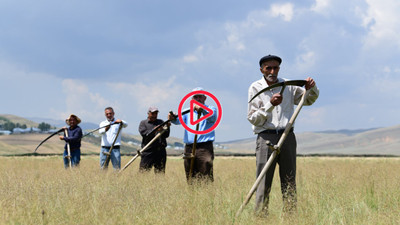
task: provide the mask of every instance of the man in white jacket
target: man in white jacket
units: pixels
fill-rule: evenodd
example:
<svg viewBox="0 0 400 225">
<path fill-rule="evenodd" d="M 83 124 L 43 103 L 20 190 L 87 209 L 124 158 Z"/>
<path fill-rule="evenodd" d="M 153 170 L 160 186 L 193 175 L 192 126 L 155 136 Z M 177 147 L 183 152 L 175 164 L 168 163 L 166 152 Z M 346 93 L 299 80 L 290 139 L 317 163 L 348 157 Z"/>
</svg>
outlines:
<svg viewBox="0 0 400 225">
<path fill-rule="evenodd" d="M 278 87 L 267 90 L 248 103 L 248 111 L 247 118 L 252 125 L 253 131 L 257 135 L 256 146 L 256 152 L 257 176 L 259 175 L 271 155 L 273 151 L 268 146 L 265 141 L 269 140 L 274 146 L 279 140 L 294 111 L 294 105 L 298 104 L 304 91 L 304 88 L 296 86 L 286 86 L 282 95 L 280 92 L 282 87 Z M 269 197 L 275 168 L 277 162 L 279 165 L 279 172 L 285 211 L 294 211 L 296 207 L 296 203 L 297 199 L 296 194 L 296 139 L 292 129 L 281 147 L 280 152 L 277 156 L 263 179 L 257 189 L 255 210 L 258 212 L 267 213 Z M 279 56 L 269 55 L 261 58 L 259 63 L 261 72 L 263 75 L 261 79 L 253 82 L 249 88 L 248 95 L 249 100 L 260 91 L 267 87 L 277 83 L 285 81 L 287 79 L 278 78 L 278 74 L 282 60 Z M 318 97 L 319 91 L 312 78 L 308 77 L 306 80 L 305 90 L 310 90 L 309 94 L 305 101 L 305 105 L 310 105 L 314 103 Z"/>
<path fill-rule="evenodd" d="M 120 133 L 117 137 L 117 135 L 120 125 L 124 128 L 128 126 L 127 122 L 119 119 L 114 119 L 114 111 L 112 107 L 107 107 L 105 110 L 105 115 L 107 120 L 101 122 L 99 126 L 100 127 L 106 126 L 100 130 L 99 128 L 99 133 L 102 134 L 101 144 L 100 159 L 100 167 L 105 169 L 109 167 L 108 166 L 109 161 L 106 161 L 107 157 L 105 153 L 109 152 L 112 144 L 115 141 L 112 152 L 111 151 L 110 159 L 115 170 L 119 170 L 121 167 L 121 156 L 120 151 L 121 141 L 121 137 Z"/>
</svg>

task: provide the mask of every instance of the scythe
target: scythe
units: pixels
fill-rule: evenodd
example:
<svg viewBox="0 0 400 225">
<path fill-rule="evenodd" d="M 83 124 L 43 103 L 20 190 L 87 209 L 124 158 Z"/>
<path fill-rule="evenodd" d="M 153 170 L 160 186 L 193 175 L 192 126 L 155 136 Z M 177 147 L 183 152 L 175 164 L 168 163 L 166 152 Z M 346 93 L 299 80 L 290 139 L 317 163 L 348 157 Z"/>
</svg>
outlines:
<svg viewBox="0 0 400 225">
<path fill-rule="evenodd" d="M 306 97 L 308 96 L 309 90 L 306 91 L 305 90 L 300 101 L 294 112 L 277 144 L 278 145 L 270 146 L 271 149 L 274 150 L 272 154 L 263 168 L 256 180 L 239 209 L 236 214 L 237 218 L 241 213 L 250 200 L 252 196 L 256 190 L 261 181 L 272 164 L 273 161 L 279 153 L 281 147 L 286 138 L 290 131 L 300 111 L 304 104 Z"/>
</svg>

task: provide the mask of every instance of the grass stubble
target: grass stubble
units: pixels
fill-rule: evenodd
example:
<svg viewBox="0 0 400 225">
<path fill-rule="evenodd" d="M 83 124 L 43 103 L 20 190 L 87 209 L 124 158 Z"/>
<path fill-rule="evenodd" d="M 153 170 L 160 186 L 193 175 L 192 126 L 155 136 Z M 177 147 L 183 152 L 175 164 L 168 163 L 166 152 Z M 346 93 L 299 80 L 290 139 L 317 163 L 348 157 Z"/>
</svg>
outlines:
<svg viewBox="0 0 400 225">
<path fill-rule="evenodd" d="M 107 171 L 100 171 L 97 156 L 83 156 L 79 169 L 64 170 L 61 157 L 0 157 L 0 224 L 259 224 L 263 223 L 276 224 L 400 224 L 400 158 L 297 158 L 297 184 L 298 200 L 297 213 L 291 215 L 283 214 L 279 180 L 275 174 L 270 200 L 268 217 L 256 216 L 253 211 L 254 205 L 254 196 L 239 218 L 235 218 L 236 212 L 243 201 L 255 180 L 255 158 L 217 157 L 214 162 L 214 171 L 215 181 L 211 184 L 199 183 L 191 186 L 187 185 L 183 170 L 183 159 L 170 157 L 167 162 L 166 175 L 159 175 L 152 173 L 138 173 L 138 159 L 127 170 L 120 174 L 115 173 L 111 168 Z M 123 163 L 128 161 L 129 157 L 123 157 Z"/>
</svg>

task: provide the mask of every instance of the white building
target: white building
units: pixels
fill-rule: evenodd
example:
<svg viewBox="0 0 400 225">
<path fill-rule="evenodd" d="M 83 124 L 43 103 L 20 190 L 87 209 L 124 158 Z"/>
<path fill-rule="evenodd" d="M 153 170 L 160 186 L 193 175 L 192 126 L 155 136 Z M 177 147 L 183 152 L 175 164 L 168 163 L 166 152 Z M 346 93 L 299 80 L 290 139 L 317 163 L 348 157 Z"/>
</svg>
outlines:
<svg viewBox="0 0 400 225">
<path fill-rule="evenodd" d="M 0 135 L 9 135 L 13 132 L 7 130 L 0 130 Z"/>
<path fill-rule="evenodd" d="M 38 128 L 32 127 L 28 127 L 30 128 L 24 128 L 26 129 L 20 128 L 14 128 L 12 133 L 16 134 L 27 133 L 38 133 L 42 131 Z"/>
</svg>

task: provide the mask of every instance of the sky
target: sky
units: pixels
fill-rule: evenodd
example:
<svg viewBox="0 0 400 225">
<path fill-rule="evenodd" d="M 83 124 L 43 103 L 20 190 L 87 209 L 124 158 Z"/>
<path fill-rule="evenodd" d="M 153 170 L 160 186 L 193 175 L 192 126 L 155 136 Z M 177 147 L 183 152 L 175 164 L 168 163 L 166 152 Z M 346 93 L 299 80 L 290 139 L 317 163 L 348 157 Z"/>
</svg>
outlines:
<svg viewBox="0 0 400 225">
<path fill-rule="evenodd" d="M 128 122 L 127 133 L 138 134 L 139 121 L 146 119 L 148 106 L 156 106 L 160 109 L 159 118 L 165 120 L 169 111 L 177 112 L 181 99 L 196 87 L 202 87 L 216 97 L 222 106 L 222 119 L 216 130 L 216 141 L 220 142 L 254 137 L 250 124 L 247 120 L 247 92 L 251 83 L 261 78 L 258 62 L 261 57 L 269 54 L 278 55 L 283 59 L 279 76 L 288 79 L 314 78 L 320 91 L 319 99 L 311 106 L 303 107 L 295 125 L 295 132 L 336 130 L 343 129 L 365 129 L 398 125 L 400 91 L 396 90 L 400 85 L 400 0 L 365 0 L 229 1 L 124 0 L 112 1 L 5 0 L 0 0 L 0 91 L 1 95 L 0 114 L 11 114 L 23 117 L 35 117 L 63 120 L 72 112 L 86 122 L 99 123 L 105 119 L 104 107 L 113 106 L 116 117 Z M 183 130 L 181 126 L 172 125 L 171 136 L 183 137 Z M 210 97 L 205 103 L 215 104 Z"/>
</svg>

